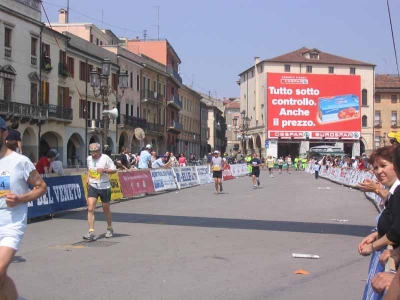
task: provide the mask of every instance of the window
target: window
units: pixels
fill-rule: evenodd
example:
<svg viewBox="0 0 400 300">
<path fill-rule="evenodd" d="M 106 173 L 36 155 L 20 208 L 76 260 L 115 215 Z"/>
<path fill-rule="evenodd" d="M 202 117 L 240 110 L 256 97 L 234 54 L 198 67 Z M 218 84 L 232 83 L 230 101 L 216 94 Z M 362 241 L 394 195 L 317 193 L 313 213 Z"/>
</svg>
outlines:
<svg viewBox="0 0 400 300">
<path fill-rule="evenodd" d="M 381 135 L 382 134 L 378 131 L 376 132 L 375 133 L 375 147 L 378 148 L 380 147 Z"/>
<path fill-rule="evenodd" d="M 308 73 L 312 73 L 312 66 L 306 66 L 306 72 Z"/>
<path fill-rule="evenodd" d="M 130 72 L 130 88 L 133 88 L 133 74 L 134 73 Z"/>
<path fill-rule="evenodd" d="M 80 64 L 80 80 L 85 81 L 87 80 L 88 76 L 87 71 L 87 67 L 86 63 L 81 61 Z"/>
<path fill-rule="evenodd" d="M 381 103 L 381 95 L 377 94 L 379 95 L 375 95 L 375 103 Z"/>
<path fill-rule="evenodd" d="M 74 58 L 70 57 L 67 57 L 67 69 L 69 73 L 69 74 L 73 79 L 74 77 Z"/>
<path fill-rule="evenodd" d="M 164 83 L 164 91 L 163 96 L 166 97 L 166 85 Z"/>
<path fill-rule="evenodd" d="M 30 91 L 31 101 L 31 105 L 37 106 L 38 104 L 38 87 L 37 83 L 35 83 L 31 82 Z"/>
<path fill-rule="evenodd" d="M 103 45 L 103 43 L 104 42 L 100 41 L 100 45 Z"/>
<path fill-rule="evenodd" d="M 381 113 L 380 111 L 376 111 L 375 114 L 375 120 L 374 125 L 377 126 L 381 126 Z"/>
<path fill-rule="evenodd" d="M 88 63 L 87 72 L 87 82 L 90 82 L 90 73 L 93 69 L 93 65 L 89 64 Z"/>
<path fill-rule="evenodd" d="M 355 75 L 356 73 L 356 68 L 352 67 L 350 67 L 350 73 L 351 75 Z"/>
<path fill-rule="evenodd" d="M 391 103 L 397 103 L 397 95 L 391 95 Z"/>
<path fill-rule="evenodd" d="M 93 43 L 93 38 L 94 40 L 93 34 L 90 34 L 90 42 Z"/>
<path fill-rule="evenodd" d="M 96 38 L 96 45 L 99 45 L 99 40 L 100 39 Z"/>
<path fill-rule="evenodd" d="M 264 72 L 263 71 L 263 65 L 260 65 L 260 73 Z"/>
<path fill-rule="evenodd" d="M 131 108 L 130 112 L 130 116 L 133 116 L 134 114 L 134 105 L 131 105 L 130 109 Z"/>
<path fill-rule="evenodd" d="M 38 39 L 34 37 L 31 37 L 31 55 L 36 56 L 37 54 L 37 47 Z"/>
<path fill-rule="evenodd" d="M 42 92 L 41 99 L 40 98 L 41 102 L 44 105 L 49 104 L 49 90 L 50 90 L 49 86 L 49 82 L 43 81 L 42 82 L 42 89 L 41 94 Z"/>
<path fill-rule="evenodd" d="M 50 45 L 48 44 L 42 43 L 43 58 L 46 59 L 50 59 Z"/>
<path fill-rule="evenodd" d="M 129 105 L 130 104 L 126 103 L 126 109 L 125 107 L 126 115 L 129 115 Z"/>
<path fill-rule="evenodd" d="M 136 111 L 137 114 L 137 117 L 140 117 L 140 110 L 138 105 L 137 109 L 137 113 Z"/>
<path fill-rule="evenodd" d="M 80 99 L 79 104 L 79 118 L 84 119 L 86 119 L 86 101 L 84 99 Z"/>
<path fill-rule="evenodd" d="M 332 67 L 327 68 L 330 70 L 328 70 L 330 74 L 333 74 L 334 72 L 334 67 L 330 66 Z"/>
<path fill-rule="evenodd" d="M 7 78 L 4 78 L 4 97 L 3 99 L 7 101 L 11 101 L 12 97 L 12 80 Z"/>
<path fill-rule="evenodd" d="M 66 63 L 66 52 L 61 50 L 59 52 L 59 61 L 60 63 L 65 65 Z"/>
<path fill-rule="evenodd" d="M 156 86 L 156 82 L 154 79 L 153 84 L 153 91 L 156 92 L 157 90 L 156 88 L 157 84 Z"/>
<path fill-rule="evenodd" d="M 137 75 L 137 91 L 139 91 L 140 87 L 140 77 L 141 76 Z"/>
<path fill-rule="evenodd" d="M 362 91 L 362 106 L 366 106 L 368 105 L 367 100 L 367 91 L 368 90 L 364 89 Z"/>
<path fill-rule="evenodd" d="M 117 91 L 118 83 L 118 78 L 115 73 L 112 73 L 111 79 L 112 81 L 112 87 L 114 91 Z"/>
<path fill-rule="evenodd" d="M 391 126 L 397 126 L 397 111 L 392 111 L 391 114 Z"/>
<path fill-rule="evenodd" d="M 71 108 L 71 103 L 69 95 L 69 88 L 67 87 L 58 86 L 58 106 L 66 108 Z"/>
<path fill-rule="evenodd" d="M 12 29 L 7 27 L 5 27 L 5 31 L 4 44 L 5 47 L 11 48 L 12 42 Z"/>
<path fill-rule="evenodd" d="M 318 59 L 318 54 L 317 53 L 314 53 L 310 54 L 310 59 Z"/>
<path fill-rule="evenodd" d="M 367 116 L 363 115 L 365 116 L 362 116 L 362 127 L 367 127 Z"/>
<path fill-rule="evenodd" d="M 286 72 L 290 72 L 290 67 L 292 66 L 288 65 L 285 65 L 284 68 L 285 73 Z"/>
<path fill-rule="evenodd" d="M 157 93 L 160 94 L 161 94 L 162 89 L 161 88 L 161 83 L 158 83 L 158 88 Z"/>
</svg>

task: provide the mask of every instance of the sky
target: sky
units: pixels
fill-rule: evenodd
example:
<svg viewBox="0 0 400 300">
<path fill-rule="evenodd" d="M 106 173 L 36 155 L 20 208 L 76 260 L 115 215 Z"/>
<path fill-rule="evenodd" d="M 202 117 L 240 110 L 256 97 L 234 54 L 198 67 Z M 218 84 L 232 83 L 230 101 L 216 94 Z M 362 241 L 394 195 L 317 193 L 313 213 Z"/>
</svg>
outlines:
<svg viewBox="0 0 400 300">
<path fill-rule="evenodd" d="M 143 38 L 143 31 L 147 30 L 147 39 L 157 39 L 159 23 L 159 38 L 166 38 L 174 48 L 181 60 L 180 71 L 184 84 L 193 85 L 193 89 L 220 99 L 239 96 L 238 74 L 252 66 L 256 56 L 265 59 L 272 58 L 293 51 L 302 47 L 315 48 L 325 52 L 377 65 L 376 74 L 397 74 L 397 70 L 391 33 L 386 0 L 373 1 L 359 0 L 282 0 L 208 0 L 198 1 L 184 0 L 144 1 L 122 0 L 70 0 L 70 23 L 93 23 L 102 28 L 112 30 L 118 37 Z M 400 0 L 389 0 L 395 40 L 400 61 Z M 58 23 L 58 10 L 62 7 L 66 8 L 68 0 L 43 0 L 43 4 L 51 22 Z M 46 20 L 42 13 L 42 21 Z"/>
</svg>

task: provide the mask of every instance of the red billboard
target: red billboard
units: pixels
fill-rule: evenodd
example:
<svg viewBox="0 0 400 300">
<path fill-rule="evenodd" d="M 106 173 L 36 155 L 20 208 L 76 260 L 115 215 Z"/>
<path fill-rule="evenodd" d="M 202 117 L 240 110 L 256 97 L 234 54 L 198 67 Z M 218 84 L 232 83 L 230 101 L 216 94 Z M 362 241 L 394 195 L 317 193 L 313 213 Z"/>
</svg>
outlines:
<svg viewBox="0 0 400 300">
<path fill-rule="evenodd" d="M 267 125 L 268 139 L 307 139 L 358 139 L 361 135 L 360 75 L 331 75 L 307 74 L 267 73 Z"/>
<path fill-rule="evenodd" d="M 151 174 L 149 170 L 138 170 L 140 171 L 118 172 L 118 174 L 121 186 L 122 193 L 124 197 L 131 197 L 137 195 L 149 193 L 153 193 L 155 192 Z"/>
</svg>

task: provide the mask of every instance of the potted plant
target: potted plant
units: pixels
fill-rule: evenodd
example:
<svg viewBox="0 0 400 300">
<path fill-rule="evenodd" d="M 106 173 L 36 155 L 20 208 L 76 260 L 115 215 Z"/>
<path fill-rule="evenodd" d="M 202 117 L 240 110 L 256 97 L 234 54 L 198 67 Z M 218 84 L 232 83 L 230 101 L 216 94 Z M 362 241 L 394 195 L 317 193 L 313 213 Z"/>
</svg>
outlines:
<svg viewBox="0 0 400 300">
<path fill-rule="evenodd" d="M 66 70 L 62 70 L 61 72 L 61 76 L 65 77 L 69 77 L 69 72 Z"/>
<path fill-rule="evenodd" d="M 48 63 L 44 66 L 44 70 L 50 72 L 52 69 L 52 67 L 50 63 Z"/>
</svg>

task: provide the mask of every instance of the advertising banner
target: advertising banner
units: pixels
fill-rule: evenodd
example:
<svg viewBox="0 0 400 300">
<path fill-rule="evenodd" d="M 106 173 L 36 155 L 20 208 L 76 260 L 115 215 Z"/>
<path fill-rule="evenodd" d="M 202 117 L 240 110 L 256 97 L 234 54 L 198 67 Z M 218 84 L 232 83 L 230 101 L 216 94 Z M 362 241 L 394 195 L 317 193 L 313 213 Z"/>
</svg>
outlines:
<svg viewBox="0 0 400 300">
<path fill-rule="evenodd" d="M 187 167 L 174 167 L 173 169 L 175 174 L 179 189 L 194 186 L 199 184 L 198 181 L 197 174 L 196 170 L 194 166 L 189 166 Z"/>
<path fill-rule="evenodd" d="M 206 184 L 214 182 L 211 172 L 210 174 L 208 166 L 196 166 L 197 175 L 198 177 L 198 181 L 200 185 Z"/>
<path fill-rule="evenodd" d="M 169 190 L 173 189 L 177 189 L 176 183 L 173 171 L 172 169 L 155 169 L 151 170 L 151 175 L 155 192 Z"/>
<path fill-rule="evenodd" d="M 121 199 L 123 196 L 118 176 L 118 172 L 113 174 L 109 174 L 109 178 L 111 187 L 111 199 L 112 201 Z M 88 191 L 86 183 L 87 175 L 88 174 L 83 174 L 82 176 L 81 174 L 81 179 L 84 189 L 85 196 L 87 199 L 88 195 Z M 99 204 L 101 201 L 99 198 L 98 200 Z"/>
<path fill-rule="evenodd" d="M 57 212 L 86 206 L 87 205 L 82 182 L 81 176 L 64 176 L 62 177 L 57 177 L 43 178 L 47 185 L 47 193 L 36 200 L 28 203 L 28 219 L 36 217 L 43 216 Z"/>
<path fill-rule="evenodd" d="M 121 184 L 122 193 L 124 197 L 130 197 L 143 194 L 150 193 L 154 193 L 154 188 L 151 174 L 149 170 L 140 170 L 142 171 L 122 172 L 118 173 L 119 180 Z"/>
<path fill-rule="evenodd" d="M 224 182 L 226 180 L 230 180 L 234 179 L 234 178 L 231 171 L 231 166 L 229 164 L 225 164 L 223 168 L 223 178 Z"/>
<path fill-rule="evenodd" d="M 361 133 L 360 75 L 331 75 L 309 74 L 267 73 L 267 123 L 268 139 L 306 139 L 319 139 L 323 138 L 334 139 L 360 139 Z"/>
<path fill-rule="evenodd" d="M 380 272 L 384 272 L 385 270 L 384 268 L 379 261 L 380 256 L 384 250 L 384 249 L 379 250 L 381 251 L 376 251 L 371 254 L 371 258 L 369 267 L 369 271 L 367 281 L 365 288 L 363 298 L 361 299 L 366 300 L 378 300 L 382 299 L 382 296 L 375 292 L 372 287 L 371 282 L 373 278 L 376 274 Z"/>
</svg>

